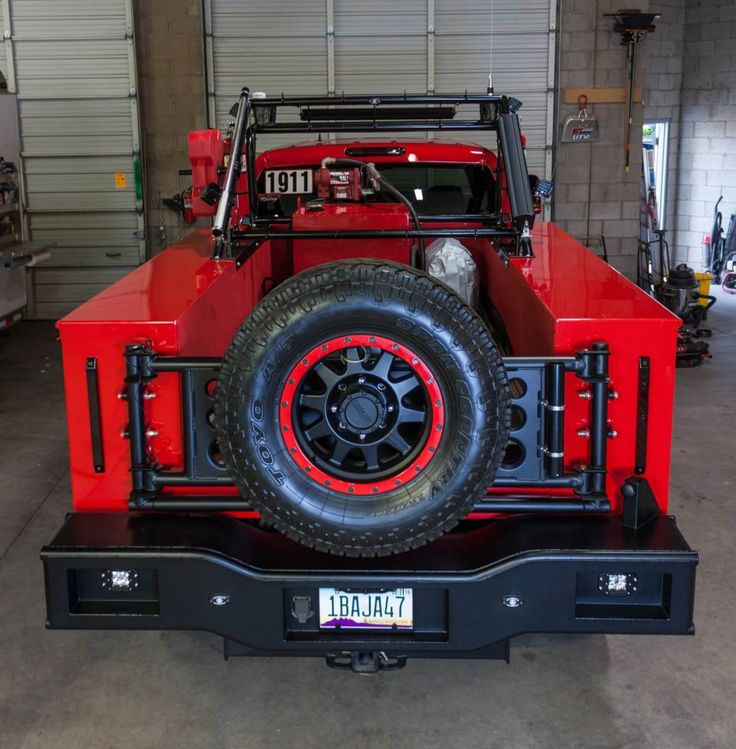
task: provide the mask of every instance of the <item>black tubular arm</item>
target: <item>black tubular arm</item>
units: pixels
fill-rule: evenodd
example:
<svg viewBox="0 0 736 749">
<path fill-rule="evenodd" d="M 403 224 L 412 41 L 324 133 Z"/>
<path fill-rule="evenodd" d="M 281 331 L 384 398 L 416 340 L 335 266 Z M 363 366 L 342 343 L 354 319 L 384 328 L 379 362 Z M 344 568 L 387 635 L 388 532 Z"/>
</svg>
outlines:
<svg viewBox="0 0 736 749">
<path fill-rule="evenodd" d="M 518 116 L 512 112 L 498 115 L 498 134 L 505 167 L 512 221 L 517 229 L 523 232 L 526 226 L 530 229 L 534 222 L 534 205 L 523 146 Z"/>
<path fill-rule="evenodd" d="M 212 229 L 212 235 L 216 242 L 215 255 L 219 256 L 228 235 L 231 211 L 235 198 L 235 193 L 237 182 L 241 172 L 246 129 L 250 111 L 250 98 L 248 88 L 243 88 L 240 95 L 230 151 L 230 157 L 220 198 Z"/>
</svg>

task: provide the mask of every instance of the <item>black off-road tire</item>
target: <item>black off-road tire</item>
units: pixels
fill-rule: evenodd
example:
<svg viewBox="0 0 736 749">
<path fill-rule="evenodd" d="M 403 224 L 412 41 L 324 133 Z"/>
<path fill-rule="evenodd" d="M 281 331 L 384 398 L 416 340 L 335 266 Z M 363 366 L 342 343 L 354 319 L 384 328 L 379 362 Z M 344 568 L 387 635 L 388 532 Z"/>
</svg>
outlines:
<svg viewBox="0 0 736 749">
<path fill-rule="evenodd" d="M 488 330 L 478 315 L 445 285 L 407 266 L 383 261 L 359 260 L 325 264 L 301 273 L 279 286 L 259 303 L 238 330 L 224 358 L 216 392 L 215 421 L 219 446 L 229 472 L 241 493 L 269 524 L 295 540 L 323 551 L 347 556 L 380 556 L 402 552 L 422 545 L 454 527 L 486 493 L 502 460 L 507 443 L 509 427 L 509 395 L 503 362 Z M 441 441 L 427 467 L 402 485 L 373 495 L 354 495 L 335 491 L 314 480 L 293 458 L 284 441 L 279 414 L 284 383 L 303 357 L 328 339 L 353 334 L 385 336 L 417 353 L 434 373 L 444 401 L 444 422 Z"/>
</svg>

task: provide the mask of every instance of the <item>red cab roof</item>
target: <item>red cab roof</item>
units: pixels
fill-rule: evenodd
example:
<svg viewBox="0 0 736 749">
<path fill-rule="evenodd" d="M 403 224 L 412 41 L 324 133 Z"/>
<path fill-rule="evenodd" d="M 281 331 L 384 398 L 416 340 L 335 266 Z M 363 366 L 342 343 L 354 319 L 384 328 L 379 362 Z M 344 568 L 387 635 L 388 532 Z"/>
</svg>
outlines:
<svg viewBox="0 0 736 749">
<path fill-rule="evenodd" d="M 383 162 L 437 162 L 460 163 L 480 163 L 493 167 L 496 163 L 496 155 L 489 149 L 479 145 L 464 143 L 403 139 L 399 140 L 363 141 L 358 140 L 346 141 L 316 141 L 296 144 L 265 151 L 259 156 L 258 163 L 259 171 L 264 168 L 305 164 L 318 164 L 326 157 L 349 157 L 364 161 Z M 361 148 L 377 149 L 404 148 L 404 153 L 399 155 L 377 154 L 350 156 L 346 151 Z"/>
</svg>

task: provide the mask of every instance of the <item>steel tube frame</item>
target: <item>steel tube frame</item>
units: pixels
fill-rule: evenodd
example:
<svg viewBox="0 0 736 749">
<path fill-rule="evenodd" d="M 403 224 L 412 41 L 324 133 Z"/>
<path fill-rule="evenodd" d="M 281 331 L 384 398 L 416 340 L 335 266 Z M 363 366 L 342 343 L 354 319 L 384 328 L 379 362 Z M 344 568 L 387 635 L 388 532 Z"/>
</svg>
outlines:
<svg viewBox="0 0 736 749">
<path fill-rule="evenodd" d="M 366 95 L 308 96 L 294 96 L 266 97 L 253 101 L 253 108 L 268 107 L 291 106 L 295 107 L 324 106 L 336 107 L 345 106 L 373 106 L 379 109 L 382 104 L 390 105 L 399 104 L 451 104 L 456 105 L 474 103 L 494 103 L 506 105 L 508 98 L 502 95 L 490 94 L 470 94 L 466 93 L 457 95 L 443 94 L 442 95 L 412 94 Z"/>
<path fill-rule="evenodd" d="M 480 513 L 577 513 L 581 512 L 594 513 L 610 513 L 610 502 L 607 498 L 599 499 L 538 499 L 505 497 L 499 500 L 490 499 L 478 502 L 473 507 L 473 512 Z M 154 511 L 189 512 L 250 512 L 254 509 L 248 501 L 238 498 L 208 497 L 173 497 L 163 495 L 150 499 L 144 508 L 135 508 Z"/>
<path fill-rule="evenodd" d="M 580 490 L 583 486 L 583 480 L 580 474 L 576 473 L 570 473 L 568 474 L 561 474 L 555 477 L 546 477 L 543 481 L 536 484 L 529 482 L 528 487 L 540 485 L 546 488 Z M 519 480 L 500 477 L 495 477 L 493 485 L 494 488 L 505 488 L 520 489 L 520 484 Z"/>
<path fill-rule="evenodd" d="M 329 121 L 320 120 L 315 122 L 310 120 L 299 123 L 276 123 L 269 125 L 260 125 L 257 131 L 263 133 L 270 132 L 282 134 L 316 133 L 333 132 L 353 133 L 366 132 L 407 132 L 468 131 L 496 131 L 496 126 L 479 120 L 473 121 L 436 120 L 403 122 L 399 120 L 385 120 L 376 119 L 351 122 L 337 120 Z"/>
<path fill-rule="evenodd" d="M 529 482 L 528 487 L 556 489 L 565 488 L 573 490 L 582 499 L 512 499 L 488 500 L 477 505 L 475 511 L 492 512 L 554 512 L 610 511 L 610 503 L 605 495 L 607 473 L 606 460 L 608 432 L 607 418 L 608 390 L 608 348 L 606 343 L 596 342 L 591 348 L 574 356 L 510 357 L 503 359 L 506 364 L 540 364 L 546 367 L 548 379 L 545 395 L 545 416 L 548 435 L 547 446 L 546 475 L 542 480 Z M 190 427 L 184 434 L 185 470 L 177 473 L 157 470 L 148 459 L 144 407 L 144 385 L 159 372 L 181 372 L 183 377 L 183 424 L 192 424 L 191 389 L 187 384 L 193 370 L 217 370 L 222 360 L 216 357 L 159 357 L 140 344 L 126 348 L 126 388 L 129 416 L 128 435 L 131 441 L 131 467 L 133 488 L 129 508 L 139 510 L 166 506 L 186 509 L 190 511 L 224 511 L 230 509 L 248 509 L 242 500 L 221 500 L 216 497 L 202 510 L 193 501 L 204 502 L 201 498 L 177 498 L 161 496 L 159 491 L 165 487 L 189 486 L 213 487 L 233 485 L 229 477 L 193 477 L 194 445 Z M 563 473 L 564 372 L 572 372 L 591 384 L 590 451 L 590 465 L 574 473 Z M 498 478 L 493 483 L 494 488 L 524 489 L 518 480 Z"/>
<path fill-rule="evenodd" d="M 212 235 L 216 242 L 215 257 L 219 256 L 223 244 L 223 237 L 227 236 L 231 208 L 235 193 L 236 184 L 241 170 L 245 133 L 250 112 L 250 100 L 248 88 L 243 88 L 240 94 L 236 119 L 232 137 L 232 142 L 226 174 L 212 229 Z"/>
<path fill-rule="evenodd" d="M 497 131 L 498 116 L 516 117 L 510 113 L 507 97 L 494 95 L 421 95 L 284 97 L 251 99 L 248 88 L 242 88 L 231 142 L 230 155 L 223 186 L 212 229 L 214 258 L 233 257 L 233 242 L 240 240 L 266 239 L 274 236 L 268 231 L 248 233 L 230 229 L 230 219 L 237 183 L 245 161 L 248 189 L 248 224 L 253 227 L 257 224 L 258 202 L 256 163 L 256 137 L 259 132 L 293 133 L 316 132 L 412 132 L 476 130 Z M 463 229 L 435 231 L 425 229 L 403 232 L 337 232 L 279 233 L 280 238 L 336 239 L 448 237 L 507 237 L 514 240 L 514 252 L 529 257 L 531 251 L 527 237 L 521 237 L 518 224 L 515 231 L 497 228 Z M 380 121 L 381 105 L 458 105 L 467 103 L 496 104 L 494 117 L 475 121 L 443 119 Z M 302 108 L 302 114 L 308 115 L 309 106 L 337 108 L 362 105 L 372 107 L 377 116 L 371 121 L 349 121 L 349 110 L 343 109 L 340 115 L 345 120 L 314 123 L 310 120 L 298 123 L 277 123 L 249 116 L 260 108 L 291 106 Z M 489 218 L 470 215 L 453 216 L 447 220 L 462 221 L 482 220 L 485 224 Z M 514 187 L 521 195 L 530 192 L 525 178 Z M 508 262 L 508 254 L 503 248 L 496 247 L 504 262 Z M 523 217 L 530 226 L 533 220 L 533 215 Z M 519 224 L 521 217 L 513 215 L 515 223 Z M 516 145 L 521 148 L 520 140 Z M 416 109 L 410 115 L 415 116 Z"/>
<path fill-rule="evenodd" d="M 377 230 L 352 230 L 276 231 L 272 232 L 265 230 L 256 229 L 247 231 L 232 231 L 230 235 L 234 241 L 240 240 L 294 239 L 349 239 L 372 238 L 400 238 L 435 237 L 474 237 L 515 238 L 515 233 L 509 230 L 494 228 L 460 228 L 456 229 L 438 228 L 437 229 Z"/>
<path fill-rule="evenodd" d="M 594 375 L 591 379 L 592 401 L 590 434 L 591 444 L 591 468 L 593 472 L 592 483 L 592 493 L 601 493 L 605 491 L 608 429 L 608 401 L 609 397 L 608 356 L 608 346 L 604 343 L 594 343 L 593 348 L 594 352 L 598 354 L 595 358 Z"/>
<path fill-rule="evenodd" d="M 544 406 L 545 429 L 547 437 L 547 442 L 544 456 L 546 471 L 550 478 L 558 478 L 562 476 L 564 456 L 564 414 L 565 406 L 564 383 L 565 368 L 562 362 L 550 362 L 545 365 L 547 378 L 547 393 Z"/>
<path fill-rule="evenodd" d="M 156 487 L 153 481 L 153 466 L 149 463 L 147 455 L 146 426 L 144 408 L 144 384 L 151 379 L 152 373 L 150 367 L 151 356 L 143 345 L 133 345 L 126 348 L 125 354 L 126 366 L 125 391 L 128 408 L 128 424 L 127 433 L 130 443 L 132 487 L 132 497 L 156 491 Z"/>
<path fill-rule="evenodd" d="M 461 223 L 466 222 L 471 223 L 494 224 L 498 224 L 498 215 L 495 213 L 483 213 L 479 214 L 443 214 L 427 215 L 417 214 L 421 223 L 439 223 L 444 222 Z M 255 226 L 261 225 L 278 226 L 289 226 L 291 222 L 289 218 L 279 218 L 273 219 L 269 218 L 263 219 L 256 218 L 254 222 Z"/>
</svg>

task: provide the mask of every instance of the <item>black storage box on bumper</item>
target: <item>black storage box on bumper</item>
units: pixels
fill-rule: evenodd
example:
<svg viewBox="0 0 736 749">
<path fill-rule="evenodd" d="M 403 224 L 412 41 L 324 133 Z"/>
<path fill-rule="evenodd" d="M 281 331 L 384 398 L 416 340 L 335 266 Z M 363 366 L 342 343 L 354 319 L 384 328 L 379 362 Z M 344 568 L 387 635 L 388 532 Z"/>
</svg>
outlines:
<svg viewBox="0 0 736 749">
<path fill-rule="evenodd" d="M 410 655 L 486 657 L 515 635 L 527 632 L 577 632 L 691 634 L 697 554 L 691 550 L 671 517 L 659 516 L 637 530 L 623 526 L 620 516 L 515 517 L 483 524 L 468 523 L 427 546 L 406 554 L 376 559 L 337 558 L 307 548 L 249 522 L 226 517 L 81 513 L 71 514 L 51 544 L 43 548 L 49 628 L 82 629 L 196 629 L 217 633 L 242 652 L 324 655 L 365 651 Z M 409 631 L 319 629 L 319 587 L 366 591 L 413 589 L 413 629 Z"/>
</svg>

